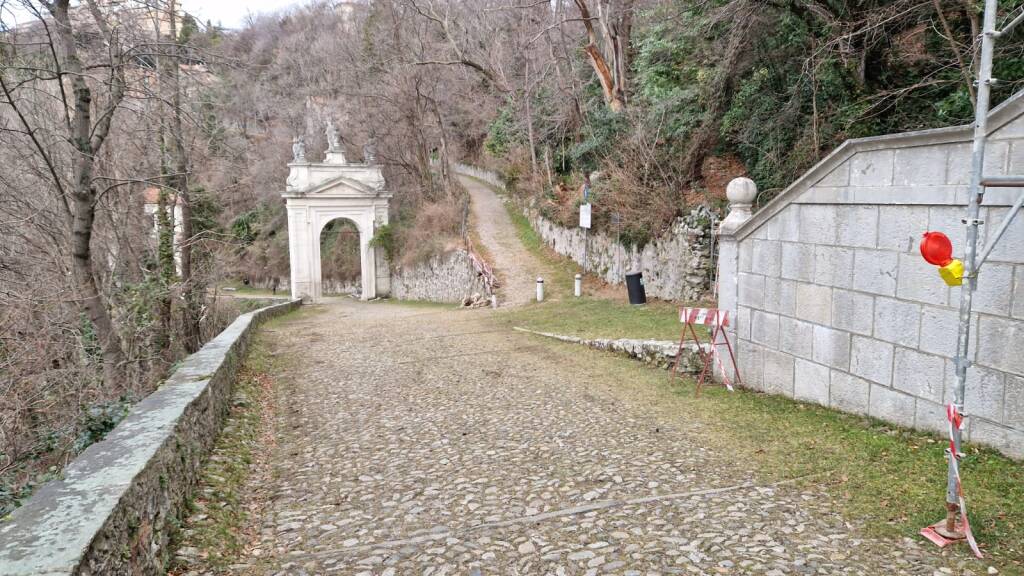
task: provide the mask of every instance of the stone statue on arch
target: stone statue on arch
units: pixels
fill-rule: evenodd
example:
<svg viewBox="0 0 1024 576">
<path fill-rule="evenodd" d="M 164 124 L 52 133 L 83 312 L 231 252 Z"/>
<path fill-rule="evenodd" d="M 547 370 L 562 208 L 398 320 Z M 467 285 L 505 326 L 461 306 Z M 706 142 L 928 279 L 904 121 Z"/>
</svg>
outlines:
<svg viewBox="0 0 1024 576">
<path fill-rule="evenodd" d="M 334 153 L 342 151 L 341 136 L 339 129 L 334 125 L 333 121 L 329 120 L 326 125 L 325 132 L 328 143 L 328 152 Z"/>
<path fill-rule="evenodd" d="M 292 143 L 293 157 L 293 162 L 299 163 L 306 162 L 305 151 L 305 144 L 303 136 L 295 136 Z"/>
</svg>

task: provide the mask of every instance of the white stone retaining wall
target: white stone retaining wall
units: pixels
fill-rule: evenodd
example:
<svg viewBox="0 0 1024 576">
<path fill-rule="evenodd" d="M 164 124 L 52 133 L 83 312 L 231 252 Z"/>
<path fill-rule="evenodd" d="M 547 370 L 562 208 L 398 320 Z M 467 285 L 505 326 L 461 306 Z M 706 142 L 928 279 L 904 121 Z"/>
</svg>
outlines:
<svg viewBox="0 0 1024 576">
<path fill-rule="evenodd" d="M 615 237 L 599 232 L 591 231 L 588 240 L 582 228 L 566 228 L 544 217 L 536 210 L 529 207 L 521 207 L 532 226 L 546 244 L 559 254 L 568 257 L 597 275 L 610 284 L 624 284 L 626 273 L 642 272 L 646 296 L 668 300 L 695 301 L 705 295 L 710 288 L 710 274 L 712 267 L 711 225 L 715 215 L 705 208 L 694 209 L 687 215 L 675 220 L 669 232 L 649 242 L 641 249 L 619 243 Z M 456 172 L 482 180 L 500 189 L 505 189 L 499 177 L 492 172 L 457 163 L 454 167 Z"/>
<path fill-rule="evenodd" d="M 240 315 L 228 328 L 183 362 L 159 389 L 134 406 L 128 415 L 105 439 L 92 445 L 67 466 L 60 479 L 45 484 L 23 505 L 0 524 L 0 574 L 7 576 L 62 576 L 131 574 L 146 575 L 166 574 L 169 537 L 184 515 L 184 504 L 196 483 L 203 462 L 212 447 L 228 410 L 234 380 L 254 328 L 265 320 L 300 306 L 300 301 L 291 301 Z"/>
<path fill-rule="evenodd" d="M 686 217 L 677 218 L 668 233 L 647 243 L 642 249 L 621 245 L 614 237 L 601 233 L 590 232 L 588 241 L 582 228 L 565 228 L 545 218 L 535 211 L 525 211 L 532 225 L 545 243 L 557 253 L 570 258 L 582 266 L 586 260 L 587 269 L 611 284 L 624 284 L 626 273 L 642 272 L 646 296 L 667 300 L 696 301 L 710 290 L 711 250 L 711 229 L 712 215 L 706 208 L 692 210 Z"/>
<path fill-rule="evenodd" d="M 751 387 L 878 418 L 906 426 L 943 432 L 947 429 L 943 405 L 951 401 L 960 289 L 947 287 L 917 250 L 922 233 L 930 229 L 948 233 L 959 256 L 963 249 L 971 147 L 969 126 L 848 141 L 736 230 L 723 229 L 720 263 L 720 307 L 735 310 L 738 362 L 745 383 Z M 1019 216 L 981 271 L 975 298 L 970 357 L 976 364 L 969 369 L 965 406 L 968 417 L 967 438 L 1017 457 L 1024 456 L 1024 216 Z M 991 113 L 986 175 L 1024 174 L 1024 99 L 1016 97 Z M 992 233 L 1010 204 L 1024 189 L 989 189 L 983 203 L 982 239 Z"/>
<path fill-rule="evenodd" d="M 396 267 L 391 274 L 391 295 L 395 298 L 405 300 L 419 300 L 448 303 L 460 303 L 477 293 L 486 298 L 488 294 L 484 280 L 475 269 L 468 251 L 458 249 L 432 258 L 426 262 L 406 267 Z"/>
</svg>

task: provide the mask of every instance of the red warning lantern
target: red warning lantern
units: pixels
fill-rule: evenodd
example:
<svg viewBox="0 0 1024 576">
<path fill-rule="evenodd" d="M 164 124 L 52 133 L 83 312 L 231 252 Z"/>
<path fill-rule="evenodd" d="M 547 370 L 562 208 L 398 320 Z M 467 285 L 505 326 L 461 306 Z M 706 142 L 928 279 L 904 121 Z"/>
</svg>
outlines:
<svg viewBox="0 0 1024 576">
<path fill-rule="evenodd" d="M 923 257 L 928 263 L 939 267 L 940 276 L 949 286 L 958 286 L 962 284 L 962 280 L 964 268 L 962 262 L 952 256 L 953 250 L 951 242 L 945 234 L 940 232 L 924 232 L 920 246 L 920 250 Z"/>
<path fill-rule="evenodd" d="M 953 248 L 950 240 L 943 232 L 924 232 L 920 246 L 920 250 L 922 255 L 927 262 L 936 266 L 944 266 L 948 264 L 953 260 L 952 255 Z"/>
</svg>

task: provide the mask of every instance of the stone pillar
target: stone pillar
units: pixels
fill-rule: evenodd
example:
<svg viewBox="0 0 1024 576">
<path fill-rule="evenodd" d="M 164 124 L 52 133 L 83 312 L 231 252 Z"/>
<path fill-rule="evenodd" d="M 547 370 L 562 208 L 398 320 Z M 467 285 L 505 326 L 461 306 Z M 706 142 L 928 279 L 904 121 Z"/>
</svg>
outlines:
<svg viewBox="0 0 1024 576">
<path fill-rule="evenodd" d="M 749 178 L 741 177 L 732 180 L 727 187 L 727 197 L 729 201 L 729 213 L 719 226 L 718 233 L 718 259 L 717 308 L 729 311 L 730 325 L 727 330 L 729 339 L 737 356 L 737 362 L 741 367 L 743 363 L 739 355 L 741 351 L 737 345 L 736 330 L 738 320 L 738 306 L 739 241 L 736 233 L 742 225 L 752 217 L 752 207 L 757 195 L 757 185 Z M 723 349 L 723 362 L 731 377 L 734 372 L 728 357 L 727 351 Z M 721 377 L 720 371 L 716 374 Z"/>
<path fill-rule="evenodd" d="M 376 280 L 376 294 L 381 297 L 386 296 L 390 296 L 391 292 L 390 261 L 388 261 L 386 251 L 381 247 L 377 246 L 373 247 L 376 266 L 375 276 Z M 388 210 L 386 206 L 376 206 L 375 227 L 375 233 L 378 228 L 388 224 Z"/>
<path fill-rule="evenodd" d="M 361 224 L 360 230 L 361 266 L 361 278 L 362 290 L 361 299 L 365 301 L 376 297 L 376 262 L 374 248 L 371 244 L 373 233 L 373 222 L 372 217 Z"/>
<path fill-rule="evenodd" d="M 311 299 L 315 297 L 310 258 L 310 250 L 308 213 L 306 207 L 297 207 L 289 206 L 287 210 L 288 214 L 288 222 L 291 292 L 292 298 Z"/>
</svg>

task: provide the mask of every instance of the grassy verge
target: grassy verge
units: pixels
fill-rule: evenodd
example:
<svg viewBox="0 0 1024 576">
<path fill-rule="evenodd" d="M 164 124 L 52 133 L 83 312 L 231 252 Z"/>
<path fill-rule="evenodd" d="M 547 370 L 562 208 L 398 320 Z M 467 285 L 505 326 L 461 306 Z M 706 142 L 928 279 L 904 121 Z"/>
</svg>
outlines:
<svg viewBox="0 0 1024 576">
<path fill-rule="evenodd" d="M 545 278 L 545 296 L 550 299 L 560 299 L 572 296 L 574 275 L 582 271 L 579 265 L 570 259 L 557 254 L 546 245 L 538 233 L 534 230 L 526 216 L 507 198 L 503 197 L 505 207 L 516 230 L 517 236 L 525 248 L 542 262 L 548 270 Z M 592 288 L 597 281 L 590 277 L 584 279 L 584 289 Z"/>
<path fill-rule="evenodd" d="M 848 515 L 865 521 L 869 530 L 883 535 L 916 537 L 919 529 L 943 518 L 946 470 L 943 452 L 946 443 L 942 438 L 782 397 L 744 391 L 731 394 L 719 388 L 698 400 L 692 400 L 692 386 L 676 389 L 697 412 L 713 416 L 717 426 L 728 429 L 747 458 L 757 462 L 764 475 L 777 479 L 822 474 L 815 482 L 823 482 Z M 964 481 L 975 534 L 993 556 L 1012 562 L 1018 574 L 1024 567 L 1024 466 L 983 447 L 970 446 L 964 462 Z"/>
<path fill-rule="evenodd" d="M 428 310 L 450 310 L 461 307 L 455 303 L 447 303 L 422 300 L 409 300 L 387 299 L 383 299 L 370 303 L 374 305 L 389 306 L 400 306 L 404 308 L 416 308 Z"/>
<path fill-rule="evenodd" d="M 500 317 L 510 326 L 519 326 L 533 330 L 587 338 L 623 338 L 654 339 L 675 341 L 679 339 L 682 326 L 679 322 L 677 305 L 671 303 L 654 301 L 644 306 L 632 306 L 627 303 L 586 297 L 549 301 L 536 305 L 511 310 Z"/>
<path fill-rule="evenodd" d="M 700 399 L 695 397 L 692 381 L 670 381 L 665 372 L 603 353 L 573 347 L 573 356 L 594 367 L 625 391 L 638 390 L 650 399 L 652 409 L 669 421 L 696 420 L 711 445 L 729 460 L 753 469 L 763 483 L 802 477 L 800 484 L 822 486 L 847 517 L 864 525 L 868 535 L 884 537 L 908 537 L 920 540 L 919 529 L 944 517 L 946 467 L 943 452 L 946 442 L 942 437 L 901 428 L 870 418 L 848 414 L 782 397 L 741 390 L 731 394 L 723 388 L 706 388 Z M 988 558 L 976 563 L 965 546 L 956 548 L 953 558 L 966 560 L 975 574 L 984 574 L 989 565 L 998 565 L 1001 575 L 1024 573 L 1024 465 L 978 445 L 968 445 L 968 455 L 963 462 L 964 482 L 973 529 Z"/>
<path fill-rule="evenodd" d="M 267 413 L 273 404 L 274 384 L 270 374 L 280 371 L 282 360 L 270 353 L 263 334 L 258 334 L 236 379 L 230 412 L 212 453 L 204 466 L 196 496 L 188 503 L 188 516 L 172 546 L 178 551 L 167 574 L 184 574 L 192 570 L 222 572 L 244 555 L 244 549 L 250 538 L 248 524 L 251 502 L 247 490 L 249 477 L 264 448 L 261 438 L 267 431 Z M 281 319 L 273 319 L 262 328 L 271 327 Z"/>
</svg>

